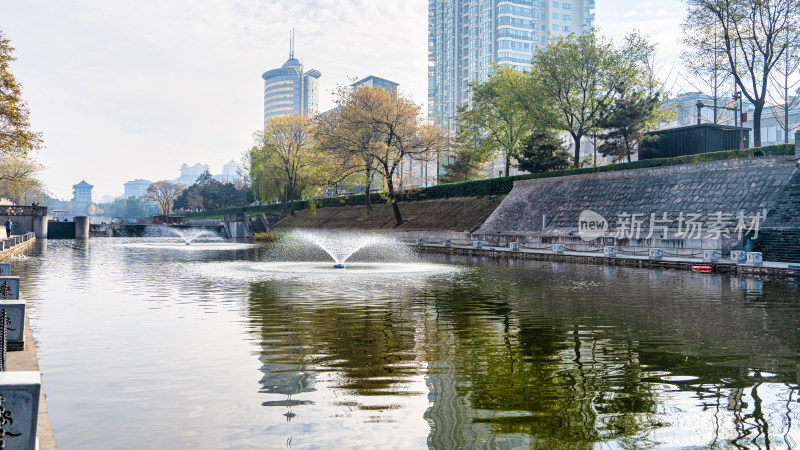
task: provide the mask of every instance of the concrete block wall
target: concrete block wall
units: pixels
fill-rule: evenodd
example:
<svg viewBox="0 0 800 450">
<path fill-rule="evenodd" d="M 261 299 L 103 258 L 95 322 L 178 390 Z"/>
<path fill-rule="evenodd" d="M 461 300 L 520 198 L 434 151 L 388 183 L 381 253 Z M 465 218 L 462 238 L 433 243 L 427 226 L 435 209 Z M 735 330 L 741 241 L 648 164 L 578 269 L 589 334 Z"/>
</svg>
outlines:
<svg viewBox="0 0 800 450">
<path fill-rule="evenodd" d="M 648 219 L 651 213 L 661 214 L 666 212 L 669 218 L 676 218 L 679 213 L 699 213 L 705 218 L 718 211 L 735 215 L 739 210 L 751 214 L 768 212 L 774 209 L 798 169 L 796 164 L 787 157 L 764 157 L 745 159 L 720 161 L 673 166 L 517 181 L 512 191 L 477 232 L 484 233 L 534 232 L 559 234 L 558 230 L 577 230 L 579 214 L 586 209 L 597 212 L 611 224 L 617 223 L 621 213 L 642 214 Z M 550 224 L 543 228 L 543 217 L 546 213 L 551 215 Z"/>
<path fill-rule="evenodd" d="M 719 250 L 726 256 L 731 250 L 762 251 L 765 260 L 795 262 L 800 261 L 800 170 L 794 158 L 781 156 L 754 158 L 580 175 L 546 179 L 524 180 L 516 182 L 513 190 L 473 236 L 491 245 L 504 245 L 515 240 L 528 245 L 563 244 L 576 250 L 601 248 L 608 242 L 602 237 L 590 242 L 583 242 L 578 235 L 578 220 L 582 211 L 590 210 L 599 214 L 612 226 L 618 223 L 621 214 L 641 214 L 644 221 L 642 237 L 615 239 L 613 244 L 624 251 L 657 246 L 674 255 L 694 256 L 703 250 Z M 733 221 L 740 210 L 747 215 L 761 214 L 759 238 L 730 236 L 726 238 L 710 239 L 705 228 L 700 239 L 674 238 L 679 214 L 697 213 L 706 224 L 713 213 L 720 212 L 730 214 Z M 658 218 L 664 213 L 673 220 L 666 240 L 655 236 L 645 240 L 651 212 Z M 616 231 L 612 227 L 606 235 Z"/>
</svg>

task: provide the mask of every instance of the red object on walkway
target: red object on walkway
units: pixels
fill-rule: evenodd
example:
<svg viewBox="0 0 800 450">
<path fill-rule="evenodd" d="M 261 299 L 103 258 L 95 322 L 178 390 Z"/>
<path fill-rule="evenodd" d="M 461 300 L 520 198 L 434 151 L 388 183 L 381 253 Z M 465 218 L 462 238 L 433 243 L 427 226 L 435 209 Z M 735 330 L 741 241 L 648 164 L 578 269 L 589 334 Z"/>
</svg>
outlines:
<svg viewBox="0 0 800 450">
<path fill-rule="evenodd" d="M 704 272 L 702 273 L 710 272 L 712 271 L 712 267 L 710 266 L 692 266 L 692 270 L 696 272 Z"/>
</svg>

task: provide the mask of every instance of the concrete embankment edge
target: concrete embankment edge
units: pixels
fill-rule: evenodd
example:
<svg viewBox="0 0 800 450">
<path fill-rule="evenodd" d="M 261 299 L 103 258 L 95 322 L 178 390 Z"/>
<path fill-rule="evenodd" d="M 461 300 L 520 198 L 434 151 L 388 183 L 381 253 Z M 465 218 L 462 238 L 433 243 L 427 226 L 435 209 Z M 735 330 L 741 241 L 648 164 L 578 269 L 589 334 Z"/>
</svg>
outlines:
<svg viewBox="0 0 800 450">
<path fill-rule="evenodd" d="M 30 324 L 26 307 L 24 339 L 24 349 L 21 351 L 7 352 L 7 365 L 9 371 L 35 371 L 41 373 L 39 366 L 34 337 Z M 47 406 L 43 379 L 40 397 L 37 426 L 37 437 L 39 450 L 54 450 L 57 448 Z M 22 253 L 33 245 L 36 239 L 31 239 L 10 249 L 0 252 L 0 262 L 12 255 Z"/>
<path fill-rule="evenodd" d="M 711 273 L 721 273 L 741 276 L 790 280 L 800 280 L 800 270 L 786 267 L 771 267 L 768 262 L 763 266 L 756 266 L 723 262 L 710 263 L 704 262 L 700 259 L 674 258 L 655 260 L 644 257 L 609 257 L 565 252 L 561 254 L 543 252 L 523 251 L 512 251 L 506 248 L 486 248 L 480 249 L 468 247 L 447 247 L 440 245 L 412 245 L 416 251 L 423 253 L 454 254 L 495 258 L 528 259 L 546 261 L 569 262 L 611 266 L 621 266 L 645 268 L 683 270 L 690 271 L 692 267 L 700 265 L 711 267 Z"/>
</svg>

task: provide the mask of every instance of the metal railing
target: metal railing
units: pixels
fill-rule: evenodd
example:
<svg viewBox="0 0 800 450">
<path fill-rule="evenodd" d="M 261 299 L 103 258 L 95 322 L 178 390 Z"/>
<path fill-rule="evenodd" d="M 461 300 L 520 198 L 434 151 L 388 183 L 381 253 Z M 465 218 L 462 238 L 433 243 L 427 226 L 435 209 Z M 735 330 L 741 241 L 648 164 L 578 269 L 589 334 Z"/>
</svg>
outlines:
<svg viewBox="0 0 800 450">
<path fill-rule="evenodd" d="M 481 246 L 477 248 L 481 250 L 494 250 L 507 251 L 514 253 L 526 250 L 528 251 L 539 252 L 545 251 L 552 252 L 555 244 L 549 243 L 530 243 L 528 244 L 518 243 L 518 250 L 512 250 L 509 242 L 505 245 L 486 242 L 466 239 L 406 239 L 405 241 L 412 244 L 424 246 L 437 246 L 461 249 L 476 249 L 476 245 L 476 242 L 481 242 Z M 601 246 L 557 244 L 563 246 L 563 251 L 581 253 L 603 254 L 605 250 L 605 246 Z M 685 249 L 688 251 L 681 252 L 662 249 L 664 256 L 682 258 L 692 258 L 703 257 L 704 250 Z M 649 254 L 650 247 L 634 247 L 623 250 L 619 247 L 615 247 L 617 256 L 644 256 Z"/>
<path fill-rule="evenodd" d="M 10 320 L 8 316 L 7 310 L 4 308 L 0 310 L 0 371 L 7 371 L 7 327 Z"/>
</svg>

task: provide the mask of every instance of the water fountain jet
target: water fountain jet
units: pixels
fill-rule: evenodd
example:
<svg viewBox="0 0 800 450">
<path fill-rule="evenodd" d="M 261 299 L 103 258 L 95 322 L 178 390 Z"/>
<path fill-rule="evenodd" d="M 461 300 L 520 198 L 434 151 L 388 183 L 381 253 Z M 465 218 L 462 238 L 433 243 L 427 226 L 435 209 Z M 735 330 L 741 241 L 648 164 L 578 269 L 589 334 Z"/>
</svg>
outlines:
<svg viewBox="0 0 800 450">
<path fill-rule="evenodd" d="M 186 228 L 184 229 L 172 227 L 169 227 L 170 232 L 174 235 L 180 237 L 185 243 L 186 246 L 191 245 L 192 242 L 197 239 L 204 236 L 213 236 L 213 234 L 207 230 L 201 229 Z"/>
<path fill-rule="evenodd" d="M 291 233 L 294 237 L 304 241 L 310 242 L 326 252 L 334 261 L 333 269 L 345 269 L 345 261 L 354 254 L 365 247 L 384 244 L 387 238 L 375 235 L 352 233 L 337 233 L 310 231 L 301 231 Z"/>
</svg>

